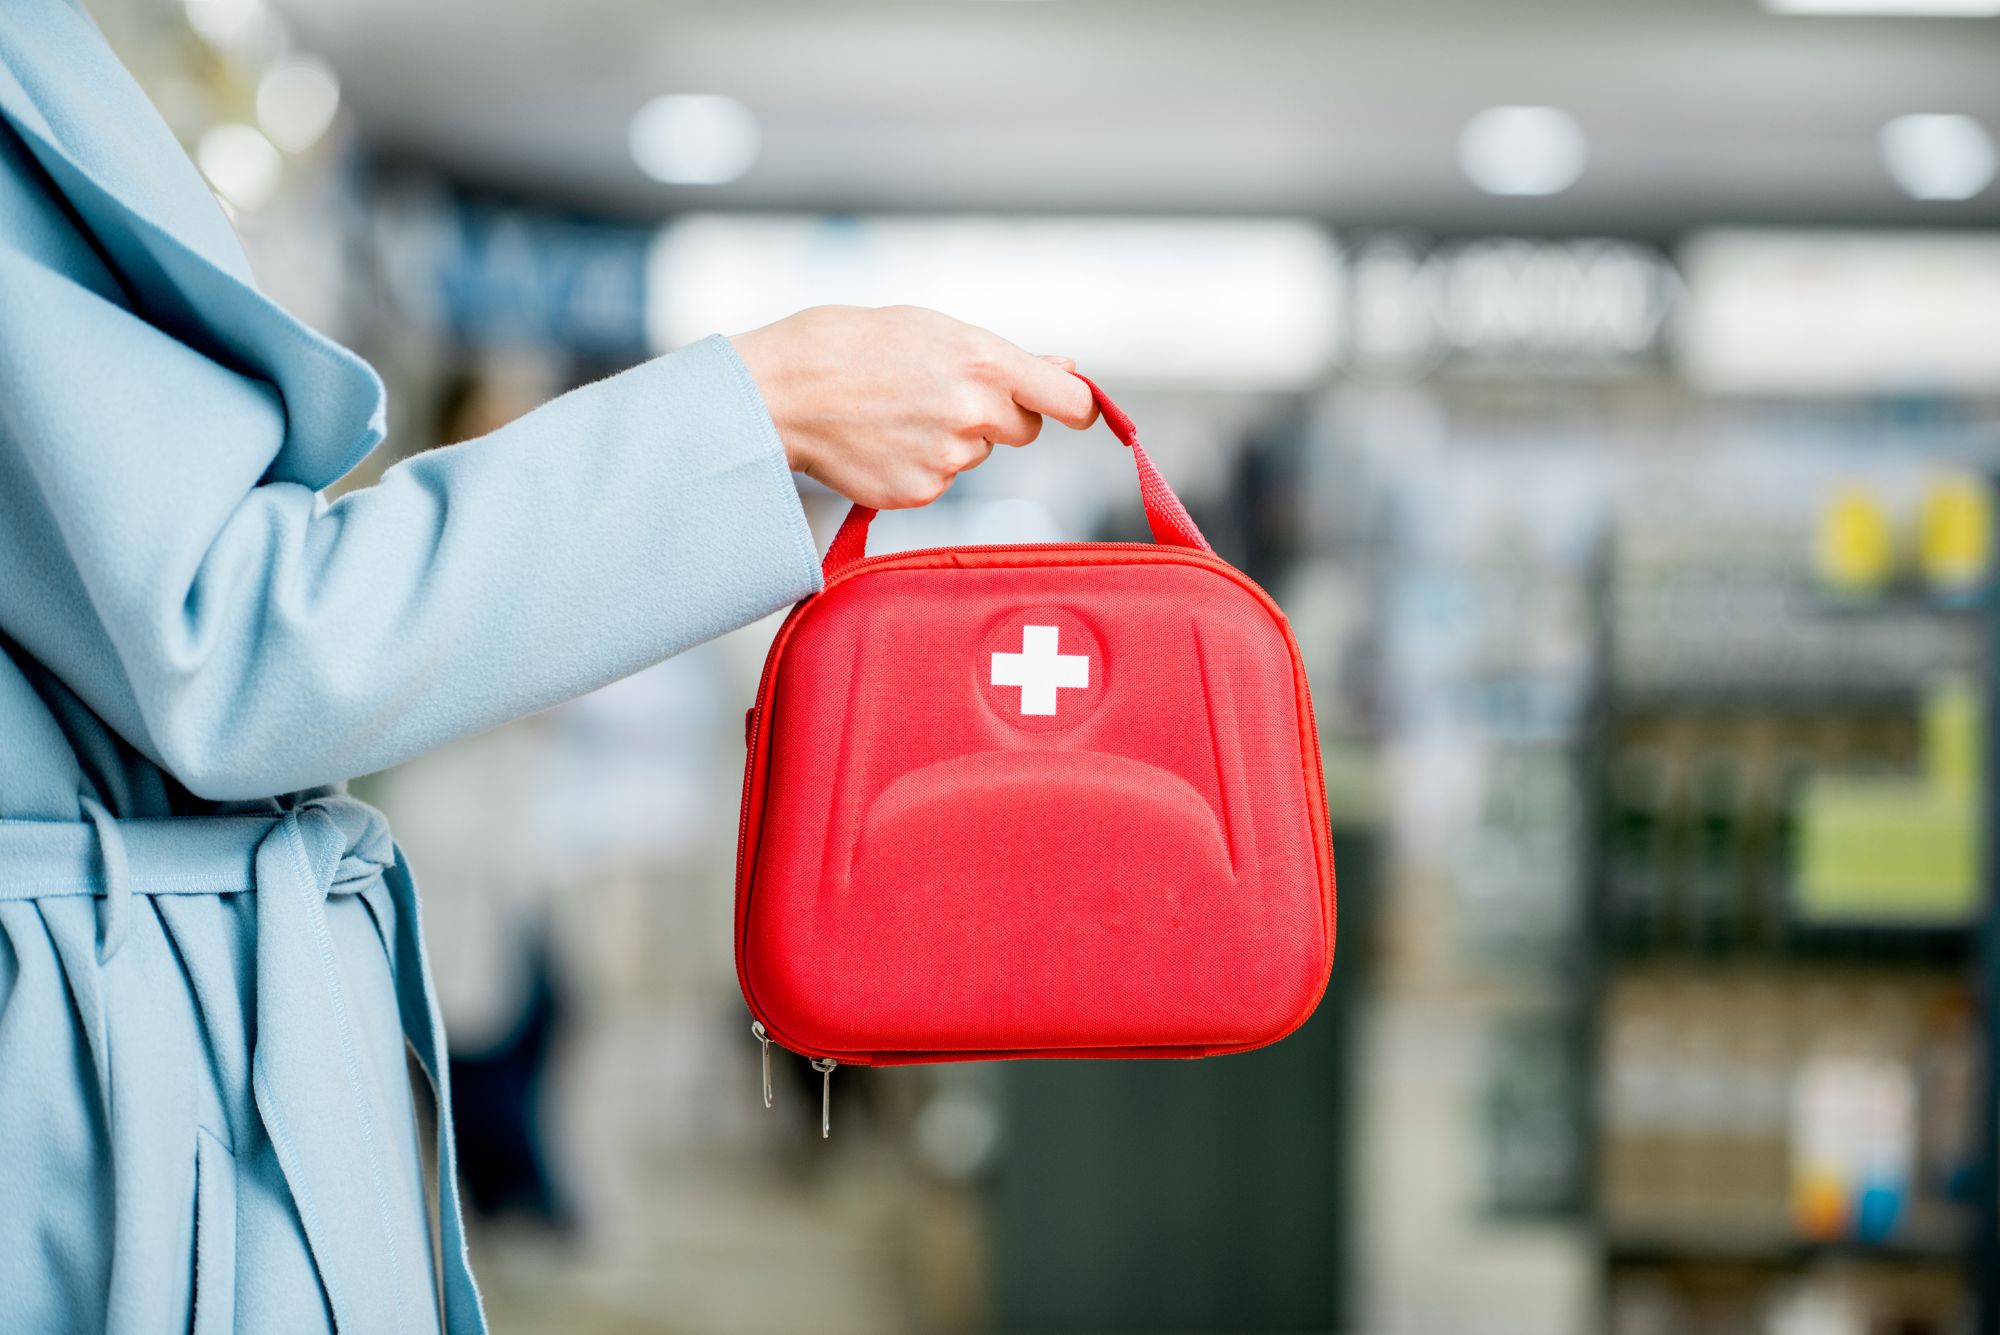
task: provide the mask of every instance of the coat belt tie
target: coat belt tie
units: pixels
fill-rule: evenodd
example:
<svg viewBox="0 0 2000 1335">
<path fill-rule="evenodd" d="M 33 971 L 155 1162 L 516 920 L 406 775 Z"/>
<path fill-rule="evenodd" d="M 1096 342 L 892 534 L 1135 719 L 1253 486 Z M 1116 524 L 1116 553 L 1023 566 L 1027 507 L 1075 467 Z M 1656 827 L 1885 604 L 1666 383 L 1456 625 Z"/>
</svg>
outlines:
<svg viewBox="0 0 2000 1335">
<path fill-rule="evenodd" d="M 86 894 L 104 897 L 97 958 L 110 968 L 127 935 L 132 895 L 254 893 L 256 909 L 255 1037 L 250 1066 L 254 1101 L 298 1211 L 339 1331 L 362 1335 L 430 1326 L 397 1309 L 398 1271 L 425 1264 L 430 1239 L 404 1236 L 408 1215 L 394 1210 L 386 1158 L 402 1128 L 384 1125 L 371 1099 L 325 910 L 328 895 L 356 893 L 381 880 L 391 899 L 395 921 L 390 960 L 402 1030 L 432 1086 L 438 1111 L 436 1156 L 441 1245 L 443 1328 L 447 1335 L 482 1335 L 485 1323 L 467 1259 L 458 1192 L 443 1030 L 422 939 L 414 879 L 380 812 L 342 793 L 311 797 L 283 814 L 116 820 L 94 799 L 81 799 L 87 822 L 0 821 L 0 901 Z M 334 1220 L 377 1219 L 379 1228 L 331 1233 Z"/>
</svg>

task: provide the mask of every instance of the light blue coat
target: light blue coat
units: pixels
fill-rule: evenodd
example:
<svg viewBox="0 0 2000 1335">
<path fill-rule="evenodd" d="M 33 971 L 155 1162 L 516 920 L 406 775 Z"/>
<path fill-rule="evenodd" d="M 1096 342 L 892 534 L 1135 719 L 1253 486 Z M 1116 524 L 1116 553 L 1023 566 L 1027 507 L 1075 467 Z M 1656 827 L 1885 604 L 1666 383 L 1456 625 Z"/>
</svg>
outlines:
<svg viewBox="0 0 2000 1335">
<path fill-rule="evenodd" d="M 483 1328 L 459 1238 L 448 1134 L 435 1149 L 446 1167 L 439 1250 L 432 1254 L 403 1040 L 433 1069 L 441 1055 L 410 880 L 378 814 L 337 790 L 341 781 L 596 687 L 801 597 L 817 584 L 816 558 L 781 447 L 754 384 L 726 342 L 715 339 L 576 392 L 482 440 L 420 455 L 331 505 L 318 496 L 382 440 L 383 391 L 371 368 L 262 297 L 217 202 L 86 16 L 68 0 L 7 0 L 0 12 L 0 1331 L 432 1331 Z"/>
</svg>

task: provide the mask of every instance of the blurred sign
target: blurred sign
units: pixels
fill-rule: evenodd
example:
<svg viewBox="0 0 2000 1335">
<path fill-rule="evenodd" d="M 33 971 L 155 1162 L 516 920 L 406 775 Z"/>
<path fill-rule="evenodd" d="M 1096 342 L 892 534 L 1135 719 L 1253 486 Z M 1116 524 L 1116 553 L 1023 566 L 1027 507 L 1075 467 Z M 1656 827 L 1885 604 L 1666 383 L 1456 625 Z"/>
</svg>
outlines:
<svg viewBox="0 0 2000 1335">
<path fill-rule="evenodd" d="M 377 218 L 377 234 L 392 288 L 417 319 L 480 346 L 552 346 L 586 356 L 628 361 L 645 355 L 645 275 L 651 230 L 548 213 L 432 198 L 414 198 L 387 206 Z"/>
<path fill-rule="evenodd" d="M 1282 220 L 883 218 L 691 215 L 662 230 L 650 259 L 648 323 L 653 349 L 668 350 L 717 331 L 749 329 L 815 304 L 921 304 L 985 326 L 1033 351 L 1069 354 L 1097 375 L 1198 387 L 1296 387 L 1321 376 L 1334 361 L 1344 275 L 1338 250 L 1327 231 L 1311 223 Z"/>
<path fill-rule="evenodd" d="M 1647 246 L 1606 239 L 1479 238 L 1426 248 L 1405 235 L 1390 234 L 1371 238 L 1355 250 L 1351 278 L 1349 350 L 1358 368 L 1422 371 L 1450 361 L 1476 361 L 1588 370 L 1655 352 L 1680 292 L 1679 279 L 1668 257 Z"/>
<path fill-rule="evenodd" d="M 1721 230 L 1696 236 L 1681 257 L 1690 292 L 1680 337 L 1680 359 L 1690 381 L 1699 388 L 1730 393 L 1833 394 L 1992 392 L 2000 389 L 2000 236 L 1960 234 L 1872 234 Z"/>
</svg>

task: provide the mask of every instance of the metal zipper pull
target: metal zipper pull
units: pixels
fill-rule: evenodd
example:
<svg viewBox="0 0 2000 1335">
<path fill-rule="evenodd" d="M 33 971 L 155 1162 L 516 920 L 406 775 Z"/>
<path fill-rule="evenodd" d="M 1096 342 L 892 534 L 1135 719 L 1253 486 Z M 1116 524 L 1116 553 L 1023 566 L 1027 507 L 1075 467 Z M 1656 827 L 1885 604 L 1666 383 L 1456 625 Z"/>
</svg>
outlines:
<svg viewBox="0 0 2000 1335">
<path fill-rule="evenodd" d="M 769 1110 L 773 1105 L 773 1096 L 771 1072 L 771 1041 L 761 1022 L 753 1020 L 751 1031 L 762 1046 L 762 1096 L 764 1106 Z"/>
<path fill-rule="evenodd" d="M 830 1138 L 830 1085 L 832 1073 L 839 1063 L 836 1059 L 827 1058 L 811 1059 L 811 1068 L 823 1075 L 822 1096 L 822 1139 Z"/>
</svg>

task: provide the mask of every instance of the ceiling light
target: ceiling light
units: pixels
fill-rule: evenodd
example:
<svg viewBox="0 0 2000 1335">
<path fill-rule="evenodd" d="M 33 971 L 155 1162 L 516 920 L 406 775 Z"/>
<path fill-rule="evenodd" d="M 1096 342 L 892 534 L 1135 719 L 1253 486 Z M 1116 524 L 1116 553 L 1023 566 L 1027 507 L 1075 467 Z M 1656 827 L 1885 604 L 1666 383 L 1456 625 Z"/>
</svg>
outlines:
<svg viewBox="0 0 2000 1335">
<path fill-rule="evenodd" d="M 1917 17 L 1987 17 L 2000 15 L 2000 0 L 1761 0 L 1763 7 L 1770 12 L 1786 15 L 1819 15 Z"/>
<path fill-rule="evenodd" d="M 1910 231 L 1883 233 L 1760 228 L 1698 233 L 1682 246 L 1679 257 L 1687 295 L 1676 316 L 1676 347 L 1682 370 L 1697 389 L 1715 393 L 1794 396 L 1946 395 L 1977 398 L 2000 393 L 2000 238 L 1984 232 Z"/>
<path fill-rule="evenodd" d="M 1995 179 L 1996 153 L 1994 142 L 1980 123 L 1968 116 L 1956 114 L 1912 114 L 1890 120 L 1880 131 L 1880 144 L 1887 168 L 1898 187 L 1914 199 L 1926 201 L 1952 201 L 1968 199 L 1980 193 Z"/>
<path fill-rule="evenodd" d="M 290 152 L 302 152 L 318 142 L 332 124 L 340 99 L 338 79 L 325 63 L 309 56 L 287 58 L 272 66 L 259 81 L 256 94 L 257 123 L 278 147 Z"/>
<path fill-rule="evenodd" d="M 684 212 L 662 231 L 649 261 L 646 317 L 651 345 L 664 352 L 718 330 L 755 328 L 798 308 L 824 304 L 911 304 L 946 310 L 1027 347 L 1060 350 L 1093 373 L 1132 383 L 1295 389 L 1315 382 L 1335 360 L 1343 319 L 1344 271 L 1338 246 L 1319 224 L 1295 219 L 821 216 Z"/>
<path fill-rule="evenodd" d="M 667 95 L 650 100 L 634 117 L 628 131 L 628 145 L 633 160 L 646 175 L 662 183 L 690 185 L 723 184 L 738 178 L 754 163 L 759 147 L 759 132 L 754 116 L 740 101 L 721 95 Z"/>
<path fill-rule="evenodd" d="M 1466 124 L 1459 138 L 1458 157 L 1464 173 L 1478 188 L 1495 195 L 1532 196 L 1557 194 L 1573 185 L 1582 173 L 1587 155 L 1586 137 L 1574 117 L 1559 109 L 1545 106 L 1500 106 L 1481 111 Z"/>
<path fill-rule="evenodd" d="M 199 36 L 212 45 L 224 49 L 240 48 L 252 42 L 271 18 L 261 0 L 184 0 L 184 9 L 189 24 Z"/>
<path fill-rule="evenodd" d="M 217 192 L 229 203 L 244 211 L 256 211 L 273 196 L 282 174 L 283 162 L 276 148 L 262 133 L 248 125 L 231 122 L 214 126 L 201 137 L 196 150 L 197 165 Z"/>
</svg>

